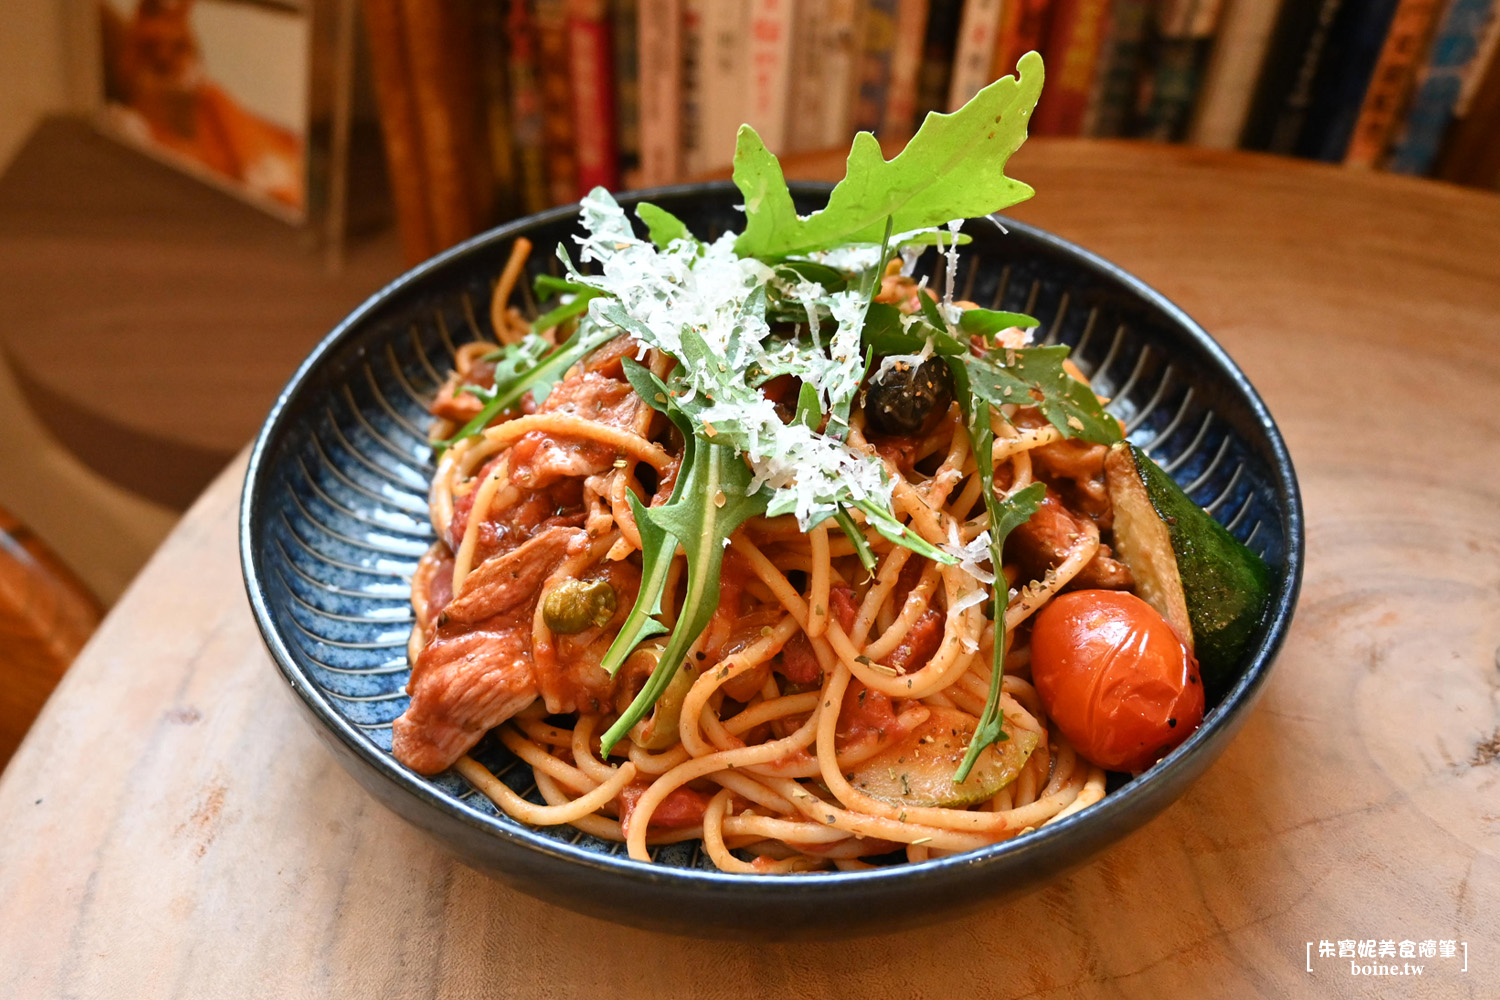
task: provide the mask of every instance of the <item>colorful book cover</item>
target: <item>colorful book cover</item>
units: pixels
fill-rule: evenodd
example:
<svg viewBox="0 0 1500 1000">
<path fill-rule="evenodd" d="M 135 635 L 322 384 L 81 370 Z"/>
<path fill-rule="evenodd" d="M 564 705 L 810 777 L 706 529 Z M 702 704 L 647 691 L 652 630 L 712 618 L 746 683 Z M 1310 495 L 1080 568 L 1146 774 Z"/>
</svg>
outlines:
<svg viewBox="0 0 1500 1000">
<path fill-rule="evenodd" d="M 684 82 L 684 29 L 685 17 L 682 0 L 638 0 L 638 64 L 651 70 L 639 76 L 641 185 L 652 186 L 674 183 L 682 177 Z"/>
<path fill-rule="evenodd" d="M 1269 48 L 1281 0 L 1234 0 L 1224 13 L 1205 75 L 1190 136 L 1193 145 L 1230 150 L 1238 145 L 1249 115 L 1257 78 Z"/>
<path fill-rule="evenodd" d="M 1002 0 L 966 0 L 961 21 L 947 103 L 947 110 L 954 110 L 962 106 L 993 79 L 992 68 L 1000 35 Z"/>
<path fill-rule="evenodd" d="M 1371 77 L 1396 11 L 1398 0 L 1368 0 L 1358 4 L 1345 4 L 1331 32 L 1326 52 L 1313 86 L 1313 95 L 1295 151 L 1298 155 L 1330 162 L 1340 162 L 1344 159 Z"/>
<path fill-rule="evenodd" d="M 1073 136 L 1081 134 L 1091 95 L 1109 13 L 1109 0 L 1060 0 L 1055 6 L 1042 51 L 1047 69 L 1046 86 L 1033 114 L 1029 129 L 1035 135 Z"/>
<path fill-rule="evenodd" d="M 1115 0 L 1111 13 L 1109 28 L 1100 51 L 1099 63 L 1083 129 L 1083 134 L 1100 137 L 1113 137 L 1127 134 L 1136 100 L 1136 86 L 1149 26 L 1151 10 L 1151 0 Z"/>
<path fill-rule="evenodd" d="M 860 49 L 860 17 L 862 12 L 860 0 L 823 0 L 822 10 L 825 21 L 821 31 L 822 42 L 821 46 L 827 97 L 820 148 L 847 148 L 853 135 L 855 95 L 858 78 L 857 65 Z"/>
<path fill-rule="evenodd" d="M 1007 0 L 1004 6 L 997 44 L 994 48 L 990 79 L 997 79 L 1001 76 L 1015 74 L 1018 59 L 1029 50 L 1041 51 L 1046 40 L 1055 0 Z"/>
<path fill-rule="evenodd" d="M 545 115 L 539 75 L 537 39 L 530 5 L 519 0 L 512 0 L 506 12 L 506 65 L 511 105 L 511 121 L 521 207 L 528 214 L 541 211 L 551 205 L 546 164 Z"/>
<path fill-rule="evenodd" d="M 1429 173 L 1437 157 L 1445 133 L 1464 86 L 1466 71 L 1478 53 L 1494 10 L 1494 0 L 1452 0 L 1434 37 L 1429 58 L 1387 165 L 1394 172 L 1421 175 Z"/>
<path fill-rule="evenodd" d="M 1500 59 L 1496 55 L 1496 41 L 1500 34 L 1498 19 L 1493 20 L 1488 43 L 1474 61 L 1473 85 L 1462 94 L 1438 163 L 1437 176 L 1452 182 L 1490 188 L 1500 187 L 1500 143 L 1495 140 L 1500 134 Z"/>
<path fill-rule="evenodd" d="M 902 137 L 911 135 L 915 129 L 919 76 L 921 71 L 929 10 L 929 0 L 898 0 L 895 28 L 895 37 L 890 72 L 890 80 L 881 126 L 881 135 L 889 137 Z"/>
<path fill-rule="evenodd" d="M 792 54 L 792 37 L 795 27 L 796 5 L 793 0 L 751 0 L 748 29 L 748 99 L 745 120 L 753 126 L 769 149 L 778 154 L 785 152 L 787 147 Z"/>
<path fill-rule="evenodd" d="M 884 120 L 891 80 L 896 40 L 896 22 L 898 11 L 898 0 L 866 0 L 860 26 L 860 41 L 856 66 L 856 83 L 854 126 L 856 130 L 875 132 L 879 130 Z"/>
<path fill-rule="evenodd" d="M 922 50 L 921 63 L 918 77 L 916 113 L 919 118 L 924 118 L 928 113 L 946 111 L 964 0 L 931 0 Z"/>
<path fill-rule="evenodd" d="M 1383 44 L 1360 108 L 1344 160 L 1347 165 L 1373 168 L 1378 165 L 1392 141 L 1416 78 L 1419 63 L 1425 54 L 1432 31 L 1443 6 L 1443 0 L 1401 0 Z"/>
<path fill-rule="evenodd" d="M 613 73 L 607 11 L 604 0 L 568 0 L 568 52 L 574 122 L 575 153 L 577 166 L 577 196 L 581 198 L 596 186 L 614 190 L 619 186 Z"/>
<path fill-rule="evenodd" d="M 609 0 L 609 19 L 614 75 L 618 162 L 622 184 L 625 188 L 640 187 L 641 142 L 640 133 L 640 113 L 639 42 L 637 34 L 639 21 L 639 0 Z"/>
<path fill-rule="evenodd" d="M 578 178 L 574 132 L 574 112 L 570 74 L 569 35 L 565 0 L 534 0 L 533 21 L 536 30 L 539 80 L 541 87 L 544 121 L 544 143 L 549 199 L 555 206 L 577 200 Z"/>
</svg>

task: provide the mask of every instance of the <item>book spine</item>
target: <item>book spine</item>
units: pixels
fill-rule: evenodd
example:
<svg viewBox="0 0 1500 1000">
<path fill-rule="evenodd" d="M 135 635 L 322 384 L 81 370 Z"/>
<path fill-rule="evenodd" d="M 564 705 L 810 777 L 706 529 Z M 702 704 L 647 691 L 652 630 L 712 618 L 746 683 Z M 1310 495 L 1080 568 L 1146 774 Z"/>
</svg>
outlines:
<svg viewBox="0 0 1500 1000">
<path fill-rule="evenodd" d="M 1270 152 L 1289 155 L 1295 151 L 1302 132 L 1312 98 L 1314 84 L 1326 50 L 1331 30 L 1344 0 L 1322 0 L 1317 6 L 1316 20 L 1298 61 L 1291 87 L 1272 127 L 1268 148 Z"/>
<path fill-rule="evenodd" d="M 945 112 L 960 28 L 963 0 L 932 0 L 924 39 L 918 80 L 916 113 L 922 118 L 931 112 Z"/>
<path fill-rule="evenodd" d="M 1115 0 L 1111 13 L 1109 28 L 1100 52 L 1099 64 L 1084 124 L 1084 134 L 1099 137 L 1114 137 L 1126 134 L 1135 102 L 1135 88 L 1147 33 L 1150 14 L 1150 0 Z"/>
<path fill-rule="evenodd" d="M 618 188 L 619 184 L 611 43 L 604 0 L 568 0 L 568 52 L 571 77 L 575 148 L 577 167 L 577 195 L 580 199 L 595 187 Z"/>
<path fill-rule="evenodd" d="M 615 111 L 617 131 L 617 149 L 621 183 L 627 188 L 638 187 L 641 181 L 640 85 L 638 51 L 639 0 L 609 0 L 609 23 L 614 74 Z"/>
<path fill-rule="evenodd" d="M 792 152 L 810 151 L 819 148 L 823 141 L 825 129 L 824 120 L 827 113 L 827 64 L 822 57 L 824 40 L 822 34 L 826 26 L 822 0 L 803 0 L 795 6 L 791 60 L 792 64 L 787 131 L 787 149 Z"/>
<path fill-rule="evenodd" d="M 903 137 L 911 135 L 914 130 L 917 106 L 918 84 L 929 13 L 929 0 L 898 0 L 895 24 L 895 36 L 890 73 L 890 82 L 883 116 L 881 120 L 881 134 L 890 137 Z"/>
<path fill-rule="evenodd" d="M 1080 135 L 1092 91 L 1109 10 L 1108 0 L 1062 0 L 1056 6 L 1042 51 L 1047 65 L 1050 69 L 1044 94 L 1038 103 L 1028 128 L 1032 135 Z"/>
<path fill-rule="evenodd" d="M 729 166 L 732 159 L 736 133 L 748 110 L 748 7 L 745 3 L 708 0 L 702 6 L 701 49 L 703 55 L 699 78 L 700 114 L 695 174 Z"/>
<path fill-rule="evenodd" d="M 898 0 L 867 0 L 861 21 L 859 55 L 856 64 L 854 126 L 856 130 L 876 132 L 882 124 L 887 106 L 896 41 L 896 20 L 898 12 Z"/>
<path fill-rule="evenodd" d="M 520 205 L 516 155 L 505 55 L 505 28 L 503 11 L 498 4 L 480 4 L 475 9 L 475 26 L 478 43 L 479 64 L 493 191 L 494 210 L 498 218 L 511 218 L 519 213 Z"/>
<path fill-rule="evenodd" d="M 860 24 L 861 6 L 859 0 L 825 0 L 824 12 L 827 21 L 821 34 L 827 93 L 822 135 L 818 145 L 823 148 L 847 148 L 854 133 L 855 94 L 858 81 L 857 67 L 860 51 Z"/>
<path fill-rule="evenodd" d="M 1231 149 L 1238 144 L 1248 118 L 1258 72 L 1265 61 L 1281 0 L 1234 0 L 1226 11 L 1207 67 L 1191 132 L 1191 143 L 1208 148 Z"/>
<path fill-rule="evenodd" d="M 1340 162 L 1344 159 L 1371 77 L 1396 11 L 1398 0 L 1368 0 L 1357 4 L 1345 4 L 1332 32 L 1322 68 L 1313 86 L 1313 97 L 1296 151 L 1300 155 L 1329 162 Z"/>
<path fill-rule="evenodd" d="M 684 14 L 682 0 L 639 0 L 637 40 L 639 65 L 650 70 L 640 75 L 640 105 L 641 185 L 652 186 L 674 183 L 682 177 L 683 124 Z"/>
<path fill-rule="evenodd" d="M 778 154 L 786 151 L 790 105 L 790 79 L 795 10 L 794 0 L 752 0 L 749 16 L 748 32 L 749 52 L 748 57 L 749 95 L 746 120 L 755 128 L 768 149 Z"/>
<path fill-rule="evenodd" d="M 410 75 L 404 44 L 400 0 L 363 0 L 363 12 L 371 59 L 371 69 L 385 155 L 403 255 L 408 264 L 415 264 L 431 256 L 438 248 L 433 237 L 425 191 L 426 184 L 415 98 L 410 85 Z"/>
<path fill-rule="evenodd" d="M 1223 6 L 1222 0 L 1175 0 L 1158 9 L 1157 30 L 1148 99 L 1141 111 L 1134 135 L 1158 141 L 1179 141 L 1186 136 L 1200 90 L 1202 75 L 1213 45 L 1212 41 Z"/>
<path fill-rule="evenodd" d="M 1464 82 L 1454 108 L 1454 118 L 1461 118 L 1466 115 L 1482 80 L 1500 48 L 1500 4 L 1493 8 L 1483 37 L 1479 44 L 1475 55 L 1465 70 Z"/>
<path fill-rule="evenodd" d="M 1430 172 L 1463 87 L 1466 70 L 1476 56 L 1493 12 L 1493 0 L 1453 0 L 1442 20 L 1433 41 L 1428 62 L 1415 92 L 1400 135 L 1391 153 L 1388 169 L 1401 173 L 1422 175 Z"/>
<path fill-rule="evenodd" d="M 433 236 L 438 248 L 450 247 L 480 230 L 488 218 L 492 188 L 488 176 L 488 154 L 481 144 L 482 122 L 479 105 L 479 80 L 474 62 L 473 29 L 459 6 L 428 9 L 422 0 L 401 0 L 405 40 L 421 134 L 427 197 Z"/>
<path fill-rule="evenodd" d="M 1495 141 L 1500 132 L 1500 58 L 1496 57 L 1494 40 L 1499 34 L 1493 21 L 1487 51 L 1476 57 L 1475 66 L 1484 66 L 1484 71 L 1475 73 L 1476 82 L 1466 95 L 1461 95 L 1460 104 L 1463 113 L 1455 117 L 1438 163 L 1437 176 L 1452 182 L 1490 188 L 1500 187 L 1500 142 Z"/>
<path fill-rule="evenodd" d="M 572 86 L 569 76 L 569 41 L 564 0 L 534 0 L 533 18 L 536 29 L 539 77 L 542 93 L 544 115 L 545 161 L 547 169 L 549 199 L 553 205 L 569 203 L 577 198 L 578 180 L 573 114 Z"/>
<path fill-rule="evenodd" d="M 545 135 L 545 114 L 539 76 L 537 42 L 534 23 L 528 4 L 519 0 L 511 0 L 506 15 L 507 69 L 510 87 L 513 131 L 519 181 L 521 206 L 528 214 L 542 211 L 552 203 L 547 178 Z"/>
<path fill-rule="evenodd" d="M 964 104 L 993 79 L 991 73 L 999 37 L 1002 8 L 1001 0 L 966 0 L 961 21 L 947 103 L 948 110 L 955 110 Z"/>
<path fill-rule="evenodd" d="M 1028 51 L 1041 51 L 1045 43 L 1056 0 L 1015 0 L 1005 3 L 997 41 L 994 50 L 990 78 L 997 79 L 1002 75 L 1015 75 L 1017 60 Z"/>
<path fill-rule="evenodd" d="M 710 0 L 683 0 L 680 114 L 681 118 L 681 171 L 684 178 L 694 175 L 702 169 L 699 164 L 702 142 L 701 127 L 703 114 L 702 99 L 702 78 L 704 70 L 704 46 L 703 21 L 704 5 Z"/>
</svg>

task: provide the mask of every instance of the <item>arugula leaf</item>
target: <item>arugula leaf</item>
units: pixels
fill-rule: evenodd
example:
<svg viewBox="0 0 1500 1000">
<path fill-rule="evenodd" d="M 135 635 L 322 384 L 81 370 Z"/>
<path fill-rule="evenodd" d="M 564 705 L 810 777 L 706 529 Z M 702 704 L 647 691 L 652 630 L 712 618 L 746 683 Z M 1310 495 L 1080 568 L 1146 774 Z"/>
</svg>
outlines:
<svg viewBox="0 0 1500 1000">
<path fill-rule="evenodd" d="M 999 348 L 983 357 L 965 357 L 974 394 L 992 405 L 1008 403 L 1035 404 L 1047 419 L 1067 437 L 1076 437 L 1097 444 L 1111 444 L 1122 439 L 1118 422 L 1104 411 L 1098 399 L 1089 386 L 1072 377 L 1062 366 L 1070 348 L 1060 345 L 1008 350 Z"/>
<path fill-rule="evenodd" d="M 673 502 L 650 508 L 635 506 L 637 518 L 651 523 L 669 538 L 682 542 L 688 562 L 686 589 L 678 619 L 657 664 L 636 698 L 601 738 L 601 755 L 607 755 L 612 747 L 650 711 L 669 684 L 718 607 L 720 573 L 726 541 L 749 517 L 765 512 L 767 499 L 765 491 L 748 492 L 753 474 L 733 448 L 688 437 L 689 459 L 683 476 L 681 495 Z"/>
<path fill-rule="evenodd" d="M 946 565 L 954 565 L 959 561 L 949 553 L 931 544 L 900 521 L 893 512 L 865 500 L 854 500 L 851 505 L 864 512 L 871 527 L 888 540 L 909 549 L 916 554 Z"/>
<path fill-rule="evenodd" d="M 1025 138 L 1027 125 L 1043 84 L 1042 58 L 1032 51 L 1020 59 L 1017 77 L 1005 76 L 987 86 L 959 110 L 950 114 L 930 114 L 903 151 L 886 162 L 872 133 L 857 133 L 848 157 L 846 177 L 831 191 L 827 207 L 804 218 L 797 215 L 779 160 L 769 152 L 753 128 L 741 125 L 735 150 L 733 179 L 745 199 L 747 222 L 734 247 L 741 256 L 773 259 L 847 243 L 878 242 L 886 219 L 891 217 L 899 234 L 1000 211 L 1033 195 L 1031 187 L 1004 175 L 1004 164 Z"/>
<path fill-rule="evenodd" d="M 485 396 L 485 407 L 449 439 L 433 443 L 437 455 L 441 456 L 446 449 L 461 441 L 478 435 L 501 413 L 517 404 L 527 391 L 532 391 L 537 402 L 543 401 L 553 385 L 581 358 L 616 335 L 614 330 L 595 324 L 581 324 L 570 338 L 529 369 L 517 370 L 511 379 L 502 382 L 497 368 L 497 380 L 494 392 Z"/>
<path fill-rule="evenodd" d="M 493 382 L 497 385 L 504 384 L 535 367 L 555 345 L 536 334 L 528 334 L 517 342 L 505 345 L 484 355 L 483 360 L 495 363 Z M 482 399 L 488 399 L 492 394 L 472 385 L 463 388 Z"/>
<path fill-rule="evenodd" d="M 856 554 L 867 573 L 874 574 L 878 563 L 865 535 L 849 513 L 846 505 L 840 503 L 835 507 L 834 519 L 853 546 Z"/>
<path fill-rule="evenodd" d="M 674 240 L 682 239 L 695 240 L 685 224 L 670 212 L 654 204 L 642 201 L 636 207 L 636 215 L 647 227 L 650 240 L 659 250 L 666 250 Z"/>
<path fill-rule="evenodd" d="M 959 324 L 961 330 L 966 333 L 988 337 L 1012 327 L 1031 328 L 1041 325 L 1038 320 L 1025 314 L 976 308 L 967 310 L 961 314 Z"/>
<path fill-rule="evenodd" d="M 560 325 L 567 320 L 586 312 L 590 301 L 607 294 L 597 289 L 580 285 L 571 300 L 539 316 L 532 324 L 532 332 L 539 333 Z"/>
<path fill-rule="evenodd" d="M 1045 486 L 1038 481 L 1002 499 L 994 491 L 992 463 L 981 461 L 978 465 L 990 522 L 990 554 L 995 577 L 993 588 L 995 637 L 993 644 L 992 672 L 989 693 L 964 757 L 954 776 L 955 784 L 964 781 L 983 750 L 994 743 L 1008 738 L 1003 729 L 1003 717 L 999 705 L 1007 640 L 1003 614 L 1008 602 L 1008 586 L 1002 568 L 1002 550 L 1008 534 L 1029 519 L 1040 505 L 1045 495 Z M 976 454 L 987 454 L 992 447 L 993 433 L 989 425 L 989 405 L 977 409 L 968 427 Z"/>
<path fill-rule="evenodd" d="M 631 507 L 641 539 L 642 564 L 641 579 L 636 601 L 600 664 L 612 678 L 637 645 L 644 639 L 668 632 L 667 628 L 653 617 L 661 612 L 661 598 L 677 546 L 677 540 L 646 514 L 647 509 L 632 492 L 627 492 L 627 499 Z M 650 371 L 632 359 L 627 358 L 622 361 L 625 376 L 640 397 L 651 407 L 668 415 L 678 427 L 688 447 L 693 447 L 691 430 L 680 411 L 670 405 L 667 387 Z M 686 477 L 679 475 L 667 503 L 676 503 L 682 498 Z"/>
<path fill-rule="evenodd" d="M 536 298 L 540 303 L 564 294 L 574 294 L 592 290 L 590 286 L 562 277 L 542 272 L 533 279 L 533 290 Z"/>
</svg>

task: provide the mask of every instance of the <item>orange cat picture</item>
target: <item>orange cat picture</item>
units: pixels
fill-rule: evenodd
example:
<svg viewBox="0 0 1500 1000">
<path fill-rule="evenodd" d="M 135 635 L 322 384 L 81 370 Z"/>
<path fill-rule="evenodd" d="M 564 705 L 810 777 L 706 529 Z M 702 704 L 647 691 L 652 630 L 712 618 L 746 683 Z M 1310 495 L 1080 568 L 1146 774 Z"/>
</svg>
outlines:
<svg viewBox="0 0 1500 1000">
<path fill-rule="evenodd" d="M 194 0 L 140 0 L 132 18 L 126 19 L 106 5 L 100 4 L 107 98 L 117 124 L 134 139 L 191 160 L 259 194 L 298 210 L 304 205 L 302 141 L 294 132 L 253 114 L 207 75 L 190 16 Z"/>
</svg>

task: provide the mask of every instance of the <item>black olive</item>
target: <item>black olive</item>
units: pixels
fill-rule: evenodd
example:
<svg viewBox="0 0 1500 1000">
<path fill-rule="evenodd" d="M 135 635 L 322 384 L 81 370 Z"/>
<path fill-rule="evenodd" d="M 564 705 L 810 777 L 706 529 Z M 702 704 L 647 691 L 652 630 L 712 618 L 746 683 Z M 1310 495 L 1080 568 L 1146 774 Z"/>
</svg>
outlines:
<svg viewBox="0 0 1500 1000">
<path fill-rule="evenodd" d="M 881 363 L 878 359 L 868 382 L 863 402 L 865 415 L 871 427 L 878 432 L 893 435 L 907 435 L 919 432 L 934 414 L 946 412 L 953 399 L 952 376 L 945 361 L 938 357 L 930 357 L 918 367 L 906 361 L 897 361 L 885 367 L 883 379 Z"/>
</svg>

